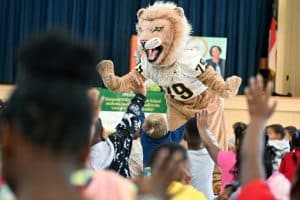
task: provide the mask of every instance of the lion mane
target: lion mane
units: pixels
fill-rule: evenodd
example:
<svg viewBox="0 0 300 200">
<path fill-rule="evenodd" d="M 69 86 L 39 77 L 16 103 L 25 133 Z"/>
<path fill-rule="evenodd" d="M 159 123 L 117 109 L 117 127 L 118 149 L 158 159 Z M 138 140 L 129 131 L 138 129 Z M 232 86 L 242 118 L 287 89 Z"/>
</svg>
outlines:
<svg viewBox="0 0 300 200">
<path fill-rule="evenodd" d="M 183 51 L 185 47 L 187 41 L 192 29 L 190 24 L 185 16 L 184 11 L 181 7 L 177 7 L 174 3 L 168 2 L 156 2 L 156 3 L 146 8 L 142 8 L 137 12 L 138 22 L 136 26 L 137 31 L 139 40 L 138 41 L 138 46 L 142 48 L 146 54 L 148 49 L 143 46 L 142 42 L 147 43 L 145 42 L 149 41 L 154 38 L 159 38 L 161 41 L 162 51 L 156 60 L 151 62 L 158 66 L 168 66 L 174 63 Z"/>
</svg>

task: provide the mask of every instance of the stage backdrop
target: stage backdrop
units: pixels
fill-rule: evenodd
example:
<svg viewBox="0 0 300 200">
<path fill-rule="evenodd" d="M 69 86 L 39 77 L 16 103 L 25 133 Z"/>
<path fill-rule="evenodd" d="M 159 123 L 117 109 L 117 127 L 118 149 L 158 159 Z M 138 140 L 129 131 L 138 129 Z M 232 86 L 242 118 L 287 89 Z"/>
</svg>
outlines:
<svg viewBox="0 0 300 200">
<path fill-rule="evenodd" d="M 153 4 L 156 0 L 52 0 L 0 0 L 0 82 L 11 83 L 15 83 L 17 73 L 21 73 L 16 63 L 16 50 L 20 45 L 31 33 L 36 32 L 51 30 L 56 27 L 70 31 L 74 37 L 82 38 L 93 41 L 93 43 L 99 51 L 99 60 L 104 58 L 113 60 L 115 64 L 117 75 L 128 73 L 129 67 L 130 37 L 136 33 L 135 26 L 137 20 L 136 13 L 138 9 Z M 267 55 L 268 41 L 268 33 L 272 10 L 272 4 L 273 0 L 172 0 L 177 4 L 183 8 L 187 17 L 193 28 L 193 35 L 199 35 L 207 37 L 224 37 L 228 38 L 228 48 L 226 62 L 226 70 L 225 77 L 235 73 L 243 78 L 243 85 L 246 85 L 248 76 L 256 74 L 260 57 Z M 99 78 L 95 72 L 95 84 L 99 85 Z"/>
</svg>

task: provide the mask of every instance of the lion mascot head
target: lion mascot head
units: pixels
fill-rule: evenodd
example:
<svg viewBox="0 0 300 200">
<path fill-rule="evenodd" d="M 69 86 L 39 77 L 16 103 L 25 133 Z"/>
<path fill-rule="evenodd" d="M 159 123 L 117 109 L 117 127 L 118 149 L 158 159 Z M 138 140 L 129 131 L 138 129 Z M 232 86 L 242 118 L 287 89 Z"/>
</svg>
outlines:
<svg viewBox="0 0 300 200">
<path fill-rule="evenodd" d="M 157 66 L 168 66 L 174 63 L 182 52 L 183 51 L 189 35 L 191 31 L 191 27 L 186 18 L 184 14 L 184 10 L 180 7 L 177 7 L 175 4 L 171 3 L 156 2 L 155 4 L 146 8 L 140 9 L 137 13 L 138 22 L 136 27 L 138 36 L 138 43 L 139 51 L 142 51 L 147 57 L 147 61 Z"/>
</svg>

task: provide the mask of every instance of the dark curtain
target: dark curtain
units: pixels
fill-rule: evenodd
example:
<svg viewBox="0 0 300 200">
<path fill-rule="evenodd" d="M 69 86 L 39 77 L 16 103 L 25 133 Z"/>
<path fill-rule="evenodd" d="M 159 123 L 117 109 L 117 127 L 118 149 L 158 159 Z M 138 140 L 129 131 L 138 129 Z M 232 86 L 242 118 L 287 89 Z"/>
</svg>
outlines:
<svg viewBox="0 0 300 200">
<path fill-rule="evenodd" d="M 116 74 L 121 75 L 127 73 L 129 68 L 129 61 L 130 39 L 131 35 L 135 33 L 136 13 L 139 8 L 147 6 L 155 1 L 151 0 L 39 0 L 0 0 L 0 82 L 5 83 L 15 83 L 17 75 L 23 75 L 16 65 L 16 52 L 17 48 L 30 34 L 57 28 L 69 30 L 73 36 L 91 41 L 99 51 L 99 59 L 108 58 L 114 61 L 116 68 Z M 267 55 L 268 32 L 273 0 L 178 0 L 174 2 L 183 7 L 188 18 L 193 27 L 193 35 L 202 36 L 228 37 L 228 46 L 226 64 L 226 75 L 237 74 L 243 78 L 243 85 L 245 85 L 248 77 L 255 74 L 258 68 L 259 58 Z M 95 72 L 95 84 L 100 85 L 100 80 Z"/>
</svg>

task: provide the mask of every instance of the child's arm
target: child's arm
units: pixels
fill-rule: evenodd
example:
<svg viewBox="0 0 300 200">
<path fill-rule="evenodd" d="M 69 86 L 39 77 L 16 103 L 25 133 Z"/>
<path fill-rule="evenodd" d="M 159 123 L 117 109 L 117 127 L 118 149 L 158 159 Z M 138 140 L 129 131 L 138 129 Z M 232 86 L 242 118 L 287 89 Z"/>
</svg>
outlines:
<svg viewBox="0 0 300 200">
<path fill-rule="evenodd" d="M 128 135 L 133 135 L 138 128 L 140 128 L 141 124 L 140 116 L 142 112 L 142 107 L 143 109 L 146 97 L 144 95 L 140 94 L 136 94 L 134 98 L 132 99 L 130 104 L 127 109 L 127 110 L 123 116 L 122 120 L 121 121 L 117 126 L 116 128 L 117 132 Z"/>
<path fill-rule="evenodd" d="M 132 100 L 125 113 L 121 121 L 116 128 L 116 132 L 108 137 L 112 144 L 114 149 L 114 157 L 112 162 L 108 168 L 117 172 L 121 175 L 127 178 L 130 177 L 128 161 L 131 150 L 132 142 L 134 134 L 141 125 L 140 118 L 141 113 L 146 99 L 145 95 L 146 91 L 144 86 L 139 87 L 135 87 L 139 89 L 135 91 L 136 95 Z"/>
<path fill-rule="evenodd" d="M 196 114 L 197 121 L 197 125 L 199 133 L 201 140 L 207 149 L 208 152 L 215 163 L 219 163 L 217 161 L 218 155 L 221 150 L 211 139 L 211 138 L 209 135 L 208 128 L 208 124 L 207 122 L 208 118 L 208 114 L 206 109 Z"/>
<path fill-rule="evenodd" d="M 248 106 L 248 110 L 250 117 L 250 122 L 245 135 L 244 141 L 241 148 L 241 175 L 240 173 L 242 187 L 243 186 L 256 179 L 264 179 L 264 170 L 262 158 L 263 153 L 264 149 L 264 128 L 267 121 L 273 113 L 277 103 L 273 103 L 270 107 L 269 102 L 269 98 L 271 94 L 271 86 L 270 82 L 265 89 L 263 85 L 263 80 L 261 76 L 257 76 L 257 78 L 252 78 L 250 81 L 248 90 L 246 90 L 246 95 Z"/>
</svg>

